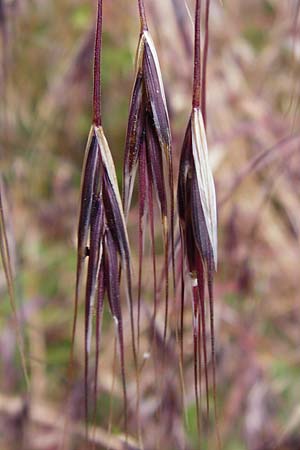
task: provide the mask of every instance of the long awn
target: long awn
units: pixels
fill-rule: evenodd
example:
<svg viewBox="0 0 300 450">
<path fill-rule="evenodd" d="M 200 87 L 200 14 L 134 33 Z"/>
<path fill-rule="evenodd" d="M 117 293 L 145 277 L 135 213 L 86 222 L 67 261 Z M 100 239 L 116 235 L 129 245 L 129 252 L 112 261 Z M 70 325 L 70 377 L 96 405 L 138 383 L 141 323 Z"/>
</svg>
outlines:
<svg viewBox="0 0 300 450">
<path fill-rule="evenodd" d="M 88 259 L 85 295 L 85 413 L 87 422 L 89 415 L 88 382 L 89 378 L 89 366 L 91 349 L 93 318 L 95 313 L 96 320 L 95 346 L 96 350 L 94 380 L 94 413 L 97 394 L 97 381 L 101 335 L 101 322 L 104 304 L 105 293 L 107 293 L 109 307 L 115 322 L 117 332 L 124 399 L 125 419 L 125 427 L 127 431 L 127 401 L 123 331 L 123 325 L 120 295 L 120 263 L 126 275 L 126 293 L 130 311 L 133 353 L 136 361 L 135 338 L 131 286 L 130 252 L 121 199 L 119 192 L 115 168 L 109 147 L 102 126 L 101 103 L 101 59 L 102 37 L 102 0 L 98 0 L 94 63 L 93 123 L 90 130 L 86 148 L 81 183 L 81 197 L 78 230 L 76 287 L 72 339 L 71 362 L 73 362 L 74 343 L 76 332 L 79 297 L 85 260 Z"/>
<path fill-rule="evenodd" d="M 153 198 L 155 192 L 161 214 L 162 228 L 164 241 L 165 279 L 165 316 L 164 335 L 166 339 L 169 295 L 169 254 L 172 255 L 174 273 L 174 200 L 172 150 L 170 125 L 164 88 L 157 53 L 148 28 L 143 0 L 138 1 L 141 28 L 135 63 L 135 78 L 130 107 L 126 141 L 123 175 L 123 201 L 125 217 L 128 217 L 137 170 L 139 179 L 138 187 L 139 193 L 139 269 L 138 292 L 138 347 L 139 345 L 140 323 L 141 284 L 146 220 L 149 216 L 154 280 L 154 310 L 153 319 L 155 322 L 157 303 L 157 283 L 155 247 L 154 202 Z M 172 249 L 170 253 L 170 241 Z"/>
<path fill-rule="evenodd" d="M 194 81 L 192 111 L 186 131 L 181 154 L 178 183 L 178 208 L 182 243 L 184 256 L 186 260 L 192 286 L 193 300 L 194 367 L 195 391 L 198 425 L 200 429 L 200 416 L 199 398 L 201 390 L 201 381 L 202 359 L 205 376 L 207 414 L 209 414 L 208 357 L 206 338 L 206 308 L 205 293 L 207 284 L 210 323 L 211 345 L 214 403 L 216 416 L 216 385 L 215 362 L 213 281 L 215 271 L 217 267 L 217 212 L 215 188 L 208 157 L 208 149 L 206 137 L 206 72 L 209 37 L 208 33 L 210 0 L 206 0 L 205 17 L 205 35 L 203 49 L 203 60 L 201 65 L 201 49 L 200 34 L 201 12 L 201 0 L 196 0 L 195 27 Z M 183 357 L 183 319 L 185 282 L 182 274 L 181 342 L 181 360 Z"/>
</svg>

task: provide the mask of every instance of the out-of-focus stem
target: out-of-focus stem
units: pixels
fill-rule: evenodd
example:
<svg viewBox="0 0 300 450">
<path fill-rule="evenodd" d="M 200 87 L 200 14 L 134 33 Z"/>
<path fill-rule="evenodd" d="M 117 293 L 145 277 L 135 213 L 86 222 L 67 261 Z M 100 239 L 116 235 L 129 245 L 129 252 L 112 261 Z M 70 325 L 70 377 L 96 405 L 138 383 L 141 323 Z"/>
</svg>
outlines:
<svg viewBox="0 0 300 450">
<path fill-rule="evenodd" d="M 202 88 L 201 107 L 203 118 L 205 129 L 206 127 L 206 91 L 207 69 L 207 58 L 208 54 L 209 38 L 209 20 L 210 4 L 210 0 L 206 0 L 205 22 L 205 32 L 204 45 L 203 56 L 202 77 Z"/>
</svg>

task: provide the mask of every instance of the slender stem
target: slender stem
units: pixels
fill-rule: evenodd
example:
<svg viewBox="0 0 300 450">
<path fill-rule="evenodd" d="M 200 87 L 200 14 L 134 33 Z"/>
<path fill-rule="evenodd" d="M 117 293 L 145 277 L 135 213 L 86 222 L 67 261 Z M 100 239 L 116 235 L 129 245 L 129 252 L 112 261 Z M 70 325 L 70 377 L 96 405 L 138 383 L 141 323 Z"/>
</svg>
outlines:
<svg viewBox="0 0 300 450">
<path fill-rule="evenodd" d="M 194 61 L 194 75 L 193 98 L 193 108 L 200 108 L 201 102 L 201 39 L 200 35 L 201 21 L 201 0 L 196 0 L 195 23 L 195 38 Z"/>
<path fill-rule="evenodd" d="M 141 29 L 143 31 L 148 30 L 148 28 L 146 16 L 144 2 L 144 0 L 138 0 L 139 14 L 140 15 Z"/>
<path fill-rule="evenodd" d="M 202 92 L 201 107 L 203 118 L 205 129 L 206 127 L 206 91 L 207 69 L 207 58 L 208 54 L 209 38 L 209 20 L 210 4 L 210 0 L 206 0 L 205 22 L 205 34 L 204 47 L 203 56 L 202 77 Z"/>
<path fill-rule="evenodd" d="M 93 97 L 93 123 L 97 126 L 101 126 L 102 122 L 101 113 L 101 60 L 102 38 L 102 0 L 98 0 L 97 16 L 96 31 L 95 39 L 94 62 L 94 74 Z"/>
</svg>

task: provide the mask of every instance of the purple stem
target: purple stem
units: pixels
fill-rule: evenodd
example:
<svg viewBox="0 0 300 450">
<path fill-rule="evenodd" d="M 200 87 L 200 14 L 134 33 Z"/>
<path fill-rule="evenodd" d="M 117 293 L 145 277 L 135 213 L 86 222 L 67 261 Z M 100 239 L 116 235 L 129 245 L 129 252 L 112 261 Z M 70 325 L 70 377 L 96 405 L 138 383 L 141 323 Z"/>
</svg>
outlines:
<svg viewBox="0 0 300 450">
<path fill-rule="evenodd" d="M 141 30 L 144 31 L 148 30 L 148 28 L 146 16 L 144 2 L 144 0 L 138 0 L 139 13 L 140 17 L 141 26 Z"/>
<path fill-rule="evenodd" d="M 194 61 L 194 75 L 193 98 L 193 108 L 200 108 L 201 102 L 201 38 L 200 34 L 201 22 L 201 0 L 196 0 L 195 23 L 195 38 Z"/>
<path fill-rule="evenodd" d="M 95 39 L 94 62 L 94 74 L 93 97 L 93 122 L 96 127 L 101 126 L 102 122 L 101 113 L 101 60 L 102 38 L 102 0 L 98 0 L 97 16 L 96 31 Z"/>
</svg>

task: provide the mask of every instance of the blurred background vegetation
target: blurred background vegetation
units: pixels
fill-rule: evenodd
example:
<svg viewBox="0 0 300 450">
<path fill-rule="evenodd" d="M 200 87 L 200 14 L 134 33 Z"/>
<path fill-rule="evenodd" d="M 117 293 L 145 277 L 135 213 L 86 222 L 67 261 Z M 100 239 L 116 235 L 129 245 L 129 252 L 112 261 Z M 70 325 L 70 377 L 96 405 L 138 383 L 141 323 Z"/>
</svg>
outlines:
<svg viewBox="0 0 300 450">
<path fill-rule="evenodd" d="M 217 398 L 220 431 L 224 450 L 300 450 L 300 307 L 299 297 L 300 169 L 300 24 L 298 0 L 231 0 L 222 2 L 211 0 L 211 35 L 208 68 L 208 139 L 219 202 L 219 269 L 216 277 L 215 300 L 217 360 Z M 76 344 L 76 376 L 71 391 L 71 400 L 66 403 L 67 378 L 75 276 L 75 245 L 81 169 L 86 138 L 91 118 L 92 61 L 96 2 L 85 0 L 35 1 L 0 0 L 1 51 L 1 105 L 0 168 L 6 181 L 10 243 L 15 273 L 21 325 L 26 338 L 26 350 L 33 384 L 29 396 L 26 392 L 16 346 L 16 338 L 3 271 L 0 267 L 0 449 L 52 450 L 59 448 L 65 414 L 74 420 L 73 432 L 68 434 L 68 449 L 85 449 L 83 422 L 83 314 L 80 319 Z M 166 361 L 158 354 L 146 358 L 141 378 L 141 425 L 146 449 L 199 449 L 196 424 L 193 384 L 192 338 L 190 300 L 186 301 L 185 350 L 186 419 L 182 411 L 175 332 L 179 298 L 173 299 Z M 104 1 L 103 73 L 103 118 L 121 187 L 122 162 L 128 110 L 133 78 L 133 65 L 139 30 L 136 1 Z M 146 0 L 150 26 L 160 58 L 173 128 L 175 168 L 177 172 L 180 149 L 191 105 L 193 27 L 184 0 Z M 108 313 L 104 319 L 105 334 L 102 344 L 97 430 L 98 448 L 121 449 L 119 434 L 122 430 L 122 393 L 118 372 L 114 383 L 114 329 Z M 152 309 L 151 260 L 146 258 L 143 285 L 144 305 L 142 313 L 142 351 L 149 352 L 149 313 Z M 129 396 L 129 431 L 136 438 L 133 363 L 128 355 L 127 372 Z M 214 418 L 206 418 L 204 409 L 201 449 L 216 449 Z M 137 212 L 133 210 L 128 223 L 136 278 L 137 274 Z M 113 400 L 113 438 L 109 434 L 110 396 Z M 124 301 L 126 344 L 130 348 L 127 309 Z M 163 324 L 163 301 L 157 325 Z M 186 2 L 193 14 L 194 2 L 190 0 Z"/>
</svg>

